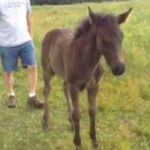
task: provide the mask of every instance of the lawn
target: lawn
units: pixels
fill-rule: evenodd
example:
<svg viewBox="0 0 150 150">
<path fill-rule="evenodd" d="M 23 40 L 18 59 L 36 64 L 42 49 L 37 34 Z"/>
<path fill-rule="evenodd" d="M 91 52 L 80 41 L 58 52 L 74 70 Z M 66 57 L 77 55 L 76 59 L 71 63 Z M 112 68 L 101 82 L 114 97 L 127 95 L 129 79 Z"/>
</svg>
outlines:
<svg viewBox="0 0 150 150">
<path fill-rule="evenodd" d="M 74 31 L 81 19 L 88 15 L 87 6 L 90 6 L 94 11 L 99 12 L 103 11 L 109 13 L 118 14 L 128 10 L 128 8 L 133 7 L 133 11 L 125 24 L 121 26 L 125 36 L 122 48 L 126 66 L 126 73 L 120 77 L 114 77 L 103 59 L 102 61 L 105 71 L 103 78 L 100 84 L 99 93 L 97 99 L 97 133 L 98 141 L 101 146 L 101 150 L 150 150 L 150 43 L 150 0 L 131 0 L 133 1 L 119 2 L 90 3 L 56 6 L 33 6 L 32 12 L 33 26 L 33 38 L 35 43 L 38 62 L 38 70 L 39 74 L 37 91 L 39 97 L 43 98 L 42 91 L 42 72 L 40 62 L 40 48 L 42 39 L 45 33 L 49 30 L 56 27 L 63 27 L 73 29 Z M 0 77 L 0 150 L 74 150 L 74 146 L 72 142 L 73 134 L 70 130 L 68 120 L 66 103 L 62 87 L 62 80 L 56 77 L 52 80 L 52 89 L 49 101 L 51 111 L 50 126 L 50 130 L 46 133 L 42 130 L 41 123 L 43 111 L 26 107 L 26 103 L 28 94 L 28 88 L 27 71 L 20 68 L 16 74 L 15 85 L 15 89 L 17 97 L 17 107 L 14 109 L 9 109 L 5 106 L 5 102 L 7 95 L 5 88 L 1 68 Z M 82 93 L 80 102 L 82 115 L 81 124 L 81 133 L 83 150 L 91 150 L 91 143 L 88 134 L 89 125 L 88 110 L 88 104 L 86 98 L 86 92 Z"/>
</svg>

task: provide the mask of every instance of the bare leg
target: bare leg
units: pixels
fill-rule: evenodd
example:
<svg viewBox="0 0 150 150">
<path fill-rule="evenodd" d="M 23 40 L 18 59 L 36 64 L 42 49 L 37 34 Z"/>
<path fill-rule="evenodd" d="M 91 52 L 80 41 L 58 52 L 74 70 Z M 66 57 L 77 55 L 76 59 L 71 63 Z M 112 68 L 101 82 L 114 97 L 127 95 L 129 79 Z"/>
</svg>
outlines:
<svg viewBox="0 0 150 150">
<path fill-rule="evenodd" d="M 14 95 L 14 91 L 13 87 L 14 83 L 13 72 L 5 72 L 4 75 L 4 77 L 7 89 L 8 95 Z"/>
<path fill-rule="evenodd" d="M 43 127 L 46 131 L 48 129 L 49 123 L 48 124 L 49 118 L 49 106 L 48 99 L 50 92 L 51 86 L 50 85 L 50 81 L 53 75 L 54 74 L 47 72 L 49 71 L 43 71 L 44 73 L 43 72 L 44 84 L 44 88 L 43 92 L 45 100 L 44 110 L 43 119 Z"/>
<path fill-rule="evenodd" d="M 87 89 L 88 93 L 89 110 L 90 124 L 90 131 L 89 133 L 94 147 L 97 147 L 98 146 L 97 143 L 96 135 L 95 124 L 96 108 L 96 97 L 98 90 L 98 85 L 93 85 L 95 86 L 90 87 Z"/>
<path fill-rule="evenodd" d="M 70 91 L 72 100 L 73 108 L 72 116 L 74 123 L 75 132 L 74 135 L 74 140 L 73 140 L 76 147 L 76 149 L 80 149 L 81 148 L 81 144 L 80 131 L 80 123 L 79 125 L 80 121 L 80 117 L 79 102 L 79 92 L 80 92 L 78 88 L 79 87 L 73 86 L 75 85 L 70 85 Z"/>
<path fill-rule="evenodd" d="M 74 130 L 74 125 L 72 117 L 72 108 L 70 98 L 70 93 L 69 84 L 65 82 L 64 83 L 64 91 L 67 103 L 68 112 L 69 116 L 69 121 L 71 124 L 71 130 Z"/>
<path fill-rule="evenodd" d="M 29 84 L 29 95 L 31 93 L 35 93 L 36 95 L 36 91 L 37 77 L 37 66 L 35 65 L 31 65 L 33 66 L 28 66 L 29 74 L 28 72 Z"/>
</svg>

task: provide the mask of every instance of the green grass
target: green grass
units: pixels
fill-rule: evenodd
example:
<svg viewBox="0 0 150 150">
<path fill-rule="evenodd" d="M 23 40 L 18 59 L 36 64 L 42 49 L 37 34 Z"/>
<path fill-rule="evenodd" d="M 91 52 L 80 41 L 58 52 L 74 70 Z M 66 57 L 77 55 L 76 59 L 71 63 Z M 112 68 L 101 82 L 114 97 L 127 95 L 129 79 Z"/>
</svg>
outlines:
<svg viewBox="0 0 150 150">
<path fill-rule="evenodd" d="M 37 50 L 39 78 L 38 83 L 38 95 L 42 98 L 42 76 L 40 62 L 40 49 L 41 41 L 45 33 L 49 30 L 56 27 L 65 27 L 74 30 L 81 19 L 87 15 L 87 6 L 91 6 L 92 9 L 96 11 L 105 11 L 111 13 L 118 14 L 126 10 L 130 7 L 133 7 L 133 11 L 127 22 L 121 27 L 125 35 L 123 46 L 123 53 L 127 68 L 126 72 L 122 77 L 117 78 L 112 75 L 108 67 L 104 63 L 105 69 L 105 74 L 100 84 L 100 88 L 97 100 L 97 133 L 98 141 L 101 145 L 101 150 L 150 150 L 150 58 L 150 15 L 150 0 L 135 0 L 124 2 L 90 3 L 58 6 L 33 6 L 33 30 L 34 40 Z M 21 69 L 16 73 L 15 88 L 17 99 L 17 107 L 14 109 L 8 109 L 5 105 L 5 101 L 7 96 L 1 72 L 0 77 L 1 77 L 0 84 L 0 150 L 69 150 L 73 150 L 74 148 L 72 141 L 73 135 L 69 128 L 69 125 L 67 117 L 67 110 L 64 95 L 62 89 L 62 80 L 56 77 L 52 82 L 53 87 L 49 101 L 51 110 L 50 126 L 50 131 L 47 133 L 43 132 L 41 127 L 42 111 L 31 109 L 26 106 L 26 101 L 28 92 L 27 77 L 27 72 Z M 81 125 L 81 133 L 83 150 L 91 150 L 91 143 L 88 134 L 89 123 L 88 114 L 88 106 L 86 98 L 86 93 L 84 92 L 81 97 L 81 102 L 80 100 L 82 114 Z"/>
</svg>

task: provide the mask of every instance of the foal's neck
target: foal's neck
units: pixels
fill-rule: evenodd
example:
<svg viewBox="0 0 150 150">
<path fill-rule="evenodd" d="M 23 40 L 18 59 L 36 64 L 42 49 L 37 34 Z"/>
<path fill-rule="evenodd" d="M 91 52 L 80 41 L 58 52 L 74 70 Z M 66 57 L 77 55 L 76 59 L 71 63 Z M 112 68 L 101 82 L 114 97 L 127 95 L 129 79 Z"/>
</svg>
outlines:
<svg viewBox="0 0 150 150">
<path fill-rule="evenodd" d="M 97 39 L 97 34 L 90 31 L 87 34 L 83 35 L 83 37 L 79 39 L 81 41 L 78 43 L 83 43 L 79 49 L 81 50 L 79 51 L 83 51 L 80 54 L 80 59 L 81 59 L 88 65 L 86 65 L 89 70 L 90 68 L 90 70 L 95 68 L 95 67 L 99 61 L 101 54 L 99 48 L 98 50 Z M 79 45 L 80 47 L 80 44 Z"/>
<path fill-rule="evenodd" d="M 68 81 L 72 83 L 83 82 L 87 82 L 93 74 L 95 71 L 99 61 L 101 55 L 98 49 L 97 48 L 97 43 L 96 38 L 97 40 L 96 34 L 92 33 L 94 32 L 87 31 L 87 33 L 80 35 L 81 36 L 73 40 L 70 46 L 70 50 L 68 51 L 67 60 L 67 77 Z"/>
</svg>

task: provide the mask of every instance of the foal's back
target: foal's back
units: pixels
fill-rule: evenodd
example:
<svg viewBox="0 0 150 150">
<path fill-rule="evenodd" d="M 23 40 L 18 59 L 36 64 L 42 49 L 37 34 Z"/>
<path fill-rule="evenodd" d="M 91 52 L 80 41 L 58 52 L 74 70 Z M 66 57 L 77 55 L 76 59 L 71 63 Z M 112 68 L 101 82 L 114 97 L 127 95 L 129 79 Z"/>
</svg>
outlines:
<svg viewBox="0 0 150 150">
<path fill-rule="evenodd" d="M 52 72 L 50 73 L 56 74 L 65 80 L 66 65 L 67 53 L 70 48 L 70 44 L 72 40 L 73 36 L 73 32 L 67 29 L 54 29 L 50 31 L 45 35 L 42 45 L 42 66 L 43 66 L 45 70 L 48 70 Z"/>
</svg>

